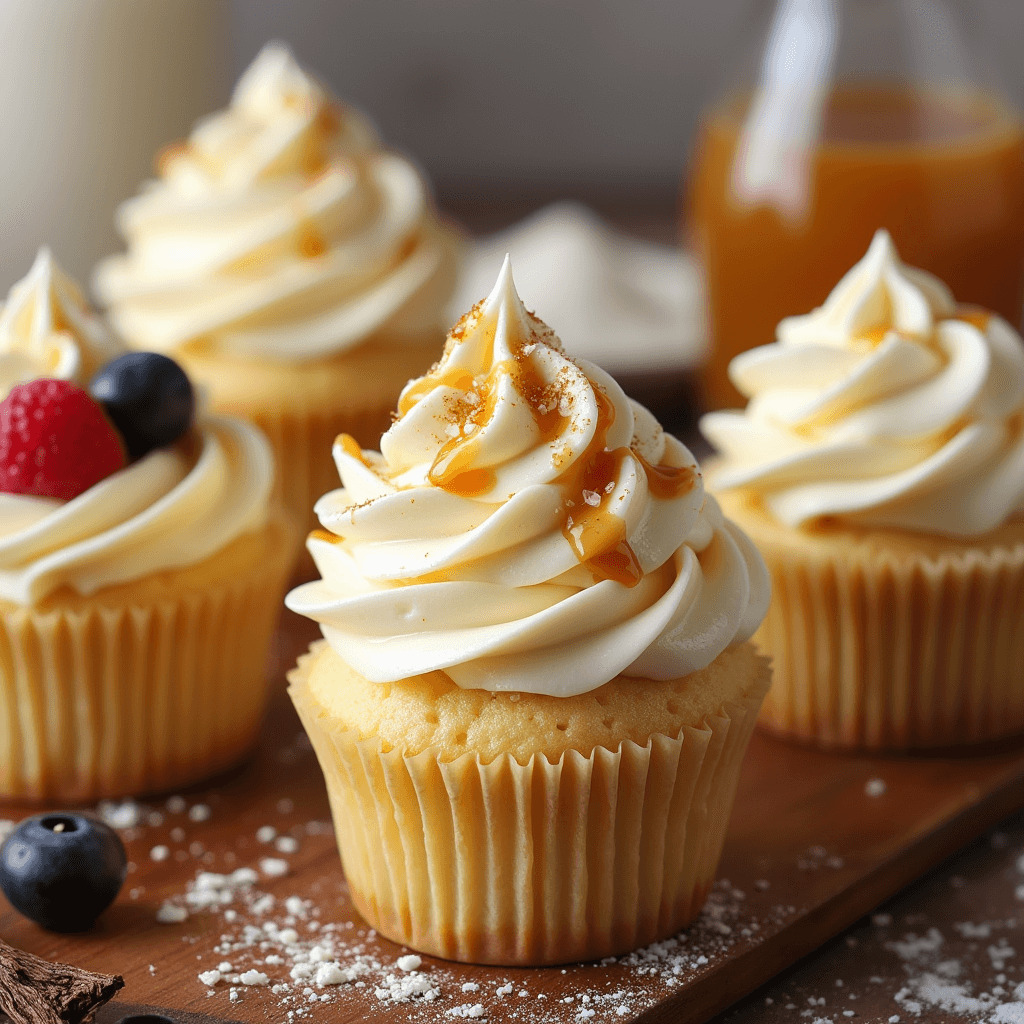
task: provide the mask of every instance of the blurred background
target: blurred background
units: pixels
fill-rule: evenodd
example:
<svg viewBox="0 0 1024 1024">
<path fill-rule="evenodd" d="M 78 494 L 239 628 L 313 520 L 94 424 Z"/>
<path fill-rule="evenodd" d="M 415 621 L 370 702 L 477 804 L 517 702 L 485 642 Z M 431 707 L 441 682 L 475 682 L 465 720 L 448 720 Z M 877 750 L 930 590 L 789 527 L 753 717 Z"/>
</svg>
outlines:
<svg viewBox="0 0 1024 1024">
<path fill-rule="evenodd" d="M 112 210 L 151 172 L 155 151 L 186 132 L 195 118 L 225 103 L 234 80 L 266 40 L 280 37 L 344 98 L 368 110 L 390 143 L 413 154 L 431 176 L 442 204 L 472 211 L 492 225 L 554 197 L 580 197 L 604 207 L 633 208 L 672 218 L 700 110 L 727 77 L 740 49 L 757 44 L 753 24 L 768 18 L 774 5 L 766 0 L 439 0 L 398 0 L 385 4 L 346 0 L 292 0 L 282 5 L 223 0 L 3 0 L 0 9 L 0 225 L 6 244 L 0 256 L 0 290 L 25 271 L 42 237 L 49 240 L 73 274 L 85 277 L 97 257 L 118 248 Z M 962 6 L 982 49 L 1003 69 L 1017 68 L 1024 31 L 1024 5 L 1017 0 L 979 0 Z M 1019 105 L 1024 105 L 1024 74 L 1007 75 L 1007 88 Z"/>
<path fill-rule="evenodd" d="M 811 308 L 863 250 L 875 227 L 890 227 L 905 258 L 945 276 L 960 297 L 995 308 L 1019 322 L 1024 252 L 1024 136 L 1018 114 L 999 159 L 980 153 L 1007 126 L 1002 111 L 1024 109 L 1020 41 L 1024 36 L 1024 4 L 1016 0 L 720 0 L 395 0 L 387 4 L 301 0 L 273 5 L 237 0 L 1 0 L 0 10 L 0 212 L 0 293 L 25 272 L 40 242 L 47 241 L 72 274 L 85 281 L 98 258 L 119 248 L 114 209 L 151 175 L 156 152 L 187 133 L 195 119 L 224 105 L 239 74 L 269 39 L 280 39 L 343 99 L 369 112 L 388 144 L 411 155 L 428 173 L 441 206 L 477 234 L 504 228 L 555 199 L 578 199 L 635 236 L 668 246 L 693 241 L 702 256 L 719 366 L 708 375 L 725 381 L 724 363 L 741 348 L 768 341 L 778 316 Z M 615 372 L 680 369 L 701 357 L 704 304 L 695 265 L 684 261 L 677 275 L 685 284 L 663 304 L 673 316 L 684 306 L 674 357 L 630 343 L 638 358 L 607 367 Z M 891 154 L 857 160 L 870 173 L 855 181 L 843 155 L 848 141 L 830 105 L 851 80 L 874 87 L 900 79 L 850 138 L 878 156 L 878 141 L 895 144 L 910 176 L 895 186 L 885 176 Z M 697 126 L 713 124 L 731 90 L 758 116 L 754 192 L 736 206 L 733 177 L 753 122 L 749 110 L 703 141 Z M 788 265 L 791 280 L 814 277 L 800 295 L 767 288 L 753 299 L 742 293 L 746 281 L 775 278 L 782 251 L 810 262 Z M 985 273 L 1010 261 L 1014 277 L 994 299 L 957 278 L 966 263 Z M 852 196 L 862 223 L 843 229 L 844 247 L 816 229 Z M 593 224 L 556 224 L 568 251 L 590 251 Z M 949 175 L 932 160 L 935 143 L 963 145 L 966 155 Z M 860 199 L 872 190 L 902 197 L 896 213 Z M 742 305 L 760 311 L 760 320 L 728 321 Z M 737 400 L 727 382 L 711 404 Z M 551 308 L 528 288 L 524 297 L 542 311 Z M 964 201 L 961 190 L 974 180 L 980 192 Z M 594 267 L 581 264 L 578 278 L 595 277 Z"/>
</svg>

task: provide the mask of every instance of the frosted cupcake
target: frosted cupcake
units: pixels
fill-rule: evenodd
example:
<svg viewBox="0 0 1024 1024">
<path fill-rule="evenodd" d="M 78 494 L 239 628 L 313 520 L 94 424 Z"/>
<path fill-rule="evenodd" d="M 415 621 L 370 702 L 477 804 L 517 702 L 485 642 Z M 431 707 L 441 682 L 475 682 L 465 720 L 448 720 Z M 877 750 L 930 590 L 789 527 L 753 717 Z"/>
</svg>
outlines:
<svg viewBox="0 0 1024 1024">
<path fill-rule="evenodd" d="M 726 511 L 749 533 L 767 560 L 774 581 L 771 608 L 757 640 L 774 661 L 775 681 L 761 720 L 773 730 L 826 745 L 902 749 L 978 742 L 1024 731 L 1024 696 L 1019 665 L 1024 626 L 1024 343 L 1007 322 L 980 309 L 958 307 L 948 289 L 932 276 L 901 264 L 888 234 L 879 231 L 864 259 L 845 276 L 819 310 L 780 322 L 777 342 L 741 355 L 730 366 L 731 380 L 750 400 L 746 410 L 709 414 L 700 426 L 721 455 L 709 478 Z"/>
<path fill-rule="evenodd" d="M 44 251 L 25 280 L 13 288 L 0 314 L 0 678 L 0 799 L 83 801 L 186 785 L 235 763 L 254 742 L 266 697 L 265 659 L 293 552 L 294 528 L 267 503 L 273 483 L 273 455 L 257 429 L 242 421 L 208 416 L 191 425 L 191 393 L 181 369 L 159 356 L 127 355 Z M 128 430 L 140 400 L 149 415 Z M 156 444 L 152 431 L 180 437 Z"/>
<path fill-rule="evenodd" d="M 107 259 L 97 269 L 94 286 L 114 325 L 133 347 L 172 354 L 208 394 L 212 409 L 251 419 L 267 434 L 278 458 L 282 494 L 290 508 L 307 520 L 314 500 L 334 483 L 334 470 L 327 453 L 338 432 L 348 432 L 370 446 L 377 444 L 399 391 L 409 378 L 429 367 L 445 334 L 444 310 L 454 283 L 458 239 L 436 217 L 422 177 L 409 161 L 382 148 L 372 127 L 359 113 L 342 105 L 299 68 L 286 47 L 270 43 L 237 83 L 229 108 L 199 123 L 186 143 L 167 150 L 159 159 L 159 177 L 119 209 L 118 226 L 128 243 L 128 253 Z"/>
<path fill-rule="evenodd" d="M 386 936 L 434 955 L 480 963 L 541 964 L 611 955 L 671 934 L 696 916 L 713 879 L 747 742 L 768 683 L 768 665 L 746 641 L 763 616 L 769 594 L 764 566 L 753 547 L 708 498 L 692 455 L 595 365 L 567 358 L 551 330 L 521 307 L 507 262 L 493 292 L 453 328 L 440 363 L 402 392 L 396 421 L 373 453 L 342 437 L 333 450 L 343 485 L 316 504 L 321 526 L 308 541 L 322 578 L 292 591 L 287 606 L 320 622 L 324 636 L 291 676 L 291 692 L 325 774 L 350 893 L 363 916 Z"/>
</svg>

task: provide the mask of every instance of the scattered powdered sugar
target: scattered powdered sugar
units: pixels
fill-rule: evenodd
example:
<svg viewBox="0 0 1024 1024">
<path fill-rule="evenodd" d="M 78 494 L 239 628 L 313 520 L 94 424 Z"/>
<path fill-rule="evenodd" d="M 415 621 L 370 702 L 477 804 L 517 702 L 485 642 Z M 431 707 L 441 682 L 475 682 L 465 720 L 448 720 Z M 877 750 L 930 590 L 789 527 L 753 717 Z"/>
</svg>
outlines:
<svg viewBox="0 0 1024 1024">
<path fill-rule="evenodd" d="M 133 851 L 136 860 L 167 861 L 160 873 L 193 862 L 173 892 L 155 886 L 151 913 L 167 928 L 177 928 L 197 958 L 191 975 L 197 996 L 210 999 L 214 1015 L 237 1016 L 228 1006 L 250 1001 L 277 1024 L 334 1020 L 332 1005 L 348 1004 L 347 1015 L 384 1016 L 401 1003 L 402 1018 L 429 1024 L 465 1019 L 544 1024 L 574 1021 L 618 1021 L 636 1017 L 746 948 L 786 926 L 803 911 L 772 895 L 785 889 L 754 872 L 770 873 L 770 864 L 753 865 L 743 884 L 750 896 L 724 878 L 716 882 L 698 919 L 686 932 L 599 965 L 566 965 L 557 989 L 550 972 L 504 972 L 499 968 L 467 968 L 438 961 L 384 943 L 360 920 L 335 919 L 335 910 L 344 890 L 340 872 L 298 892 L 287 857 L 303 848 L 312 860 L 334 845 L 330 821 L 248 823 L 233 847 L 213 849 L 204 826 L 219 805 L 216 793 L 205 803 L 174 796 L 156 808 L 129 801 L 103 804 L 100 813 L 117 823 L 127 842 L 145 826 L 166 827 L 157 846 L 151 841 Z M 1013 893 L 1024 893 L 1024 840 L 1005 853 L 1014 875 L 1002 919 L 974 919 L 969 908 L 955 924 L 942 925 L 882 912 L 838 945 L 854 950 L 866 929 L 893 959 L 895 979 L 872 978 L 871 985 L 893 983 L 885 1020 L 897 1024 L 935 1013 L 979 1024 L 1024 1024 L 1024 983 L 1014 938 L 1024 931 L 1024 919 L 1013 918 Z M 828 998 L 817 991 L 795 1001 L 760 999 L 779 1018 L 838 1023 L 857 1017 L 864 986 L 830 978 Z M 836 872 L 845 866 L 839 852 L 820 845 L 801 847 L 792 864 L 802 872 Z M 970 872 L 946 880 L 961 901 L 969 894 Z M 863 792 L 875 798 L 886 793 L 884 780 L 868 779 Z M 291 815 L 295 803 L 283 797 L 275 805 L 279 814 Z M 992 835 L 991 848 L 1002 849 L 1015 840 Z M 293 757 L 308 756 L 308 749 L 296 740 Z M 980 979 L 974 967 L 980 962 L 988 976 Z"/>
<path fill-rule="evenodd" d="M 267 857 L 262 859 L 259 864 L 261 872 L 269 877 L 280 877 L 286 875 L 289 870 L 289 864 L 285 859 Z"/>
<path fill-rule="evenodd" d="M 884 1021 L 893 1024 L 933 1021 L 952 1024 L 1024 1024 L 1024 913 L 1013 897 L 1024 885 L 1024 812 L 964 851 L 955 862 L 894 899 L 884 911 L 876 912 L 841 939 L 829 944 L 813 959 L 738 1006 L 725 1017 L 733 1024 L 766 1024 L 794 1020 L 801 1024 L 841 1024 L 847 1020 Z M 802 858 L 824 867 L 828 857 L 822 850 L 809 850 Z"/>
<path fill-rule="evenodd" d="M 96 808 L 97 815 L 110 827 L 116 830 L 128 830 L 137 827 L 143 819 L 143 810 L 140 805 L 133 800 L 128 799 L 120 802 L 108 800 L 101 801 Z"/>
<path fill-rule="evenodd" d="M 158 923 L 165 924 L 175 924 L 184 922 L 189 916 L 188 911 L 185 907 L 171 903 L 170 901 L 165 901 L 158 909 L 156 913 L 156 919 Z"/>
<path fill-rule="evenodd" d="M 702 914 L 687 932 L 623 956 L 602 960 L 602 983 L 592 983 L 593 967 L 573 964 L 563 969 L 576 993 L 559 999 L 546 990 L 551 975 L 539 975 L 536 985 L 530 972 L 517 972 L 518 985 L 498 969 L 475 968 L 473 981 L 466 981 L 465 968 L 427 959 L 415 953 L 384 954 L 375 933 L 358 921 L 330 921 L 315 900 L 294 894 L 281 897 L 260 888 L 267 875 L 244 865 L 230 872 L 198 871 L 182 893 L 163 904 L 172 915 L 218 915 L 222 926 L 212 948 L 197 948 L 196 984 L 211 998 L 237 1003 L 253 998 L 272 999 L 283 1021 L 332 1019 L 318 1012 L 339 1001 L 347 1001 L 371 1014 L 394 1004 L 405 1004 L 417 1020 L 439 1023 L 450 1019 L 498 1020 L 558 1024 L 570 1020 L 616 1020 L 641 1013 L 694 976 L 710 970 L 741 941 L 753 942 L 763 926 L 747 909 L 745 894 L 723 879 L 715 884 Z M 795 908 L 779 908 L 785 916 Z"/>
</svg>

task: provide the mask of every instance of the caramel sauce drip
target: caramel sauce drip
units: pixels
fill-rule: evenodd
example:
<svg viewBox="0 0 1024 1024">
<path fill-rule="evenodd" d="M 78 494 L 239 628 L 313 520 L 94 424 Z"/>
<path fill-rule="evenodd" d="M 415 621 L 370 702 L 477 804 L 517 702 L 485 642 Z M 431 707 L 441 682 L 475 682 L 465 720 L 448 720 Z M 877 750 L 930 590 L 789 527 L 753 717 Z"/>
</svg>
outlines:
<svg viewBox="0 0 1024 1024">
<path fill-rule="evenodd" d="M 313 259 L 323 256 L 328 250 L 328 243 L 322 232 L 312 222 L 302 222 L 298 228 L 296 244 L 299 254 L 305 259 Z"/>
<path fill-rule="evenodd" d="M 479 438 L 481 430 L 492 420 L 496 410 L 499 380 L 504 376 L 509 377 L 516 392 L 525 402 L 539 431 L 541 443 L 548 444 L 560 436 L 568 424 L 569 417 L 561 411 L 563 396 L 557 385 L 546 382 L 533 362 L 520 346 L 512 358 L 493 366 L 479 389 L 481 400 L 474 405 L 465 402 L 455 412 L 461 428 L 469 431 L 446 442 L 439 451 L 428 474 L 428 479 L 437 486 L 461 496 L 474 497 L 487 493 L 496 484 L 496 473 L 490 468 L 472 468 L 479 454 Z M 463 386 L 460 390 L 470 390 L 474 382 L 469 378 L 467 387 Z M 489 343 L 493 355 L 493 334 Z M 458 379 L 459 373 L 448 370 Z M 411 399 L 409 392 L 403 398 Z M 469 377 L 463 370 L 462 377 Z"/>
<path fill-rule="evenodd" d="M 337 133 L 341 123 L 341 112 L 332 104 L 325 101 L 319 108 L 313 117 L 309 132 L 308 146 L 302 155 L 301 164 L 303 174 L 309 179 L 314 179 L 325 171 L 330 161 L 330 141 Z"/>
<path fill-rule="evenodd" d="M 470 391 L 473 387 L 473 377 L 469 372 L 460 368 L 449 368 L 441 372 L 432 372 L 411 383 L 403 393 L 399 400 L 398 407 L 399 415 L 405 415 L 424 397 L 438 387 L 449 387 L 462 391 Z"/>
<path fill-rule="evenodd" d="M 567 497 L 561 531 L 580 561 L 591 571 L 596 581 L 610 579 L 630 588 L 638 584 L 644 573 L 627 539 L 625 520 L 609 509 L 611 494 L 626 456 L 637 458 L 645 472 L 652 496 L 662 499 L 673 499 L 693 489 L 698 478 L 694 467 L 653 466 L 629 447 L 607 449 L 607 436 L 616 416 L 610 399 L 595 386 L 598 415 L 597 427 L 585 451 L 567 470 L 561 482 Z M 452 410 L 461 433 L 442 444 L 427 475 L 430 483 L 462 497 L 479 497 L 494 489 L 497 478 L 493 468 L 475 466 L 480 451 L 479 434 L 495 415 L 499 380 L 507 375 L 530 411 L 543 444 L 553 445 L 570 425 L 568 405 L 573 397 L 558 381 L 547 381 L 524 349 L 525 342 L 515 350 L 513 357 L 494 366 L 480 385 L 466 370 L 439 366 L 407 388 L 399 402 L 399 415 L 403 415 L 435 387 L 444 386 L 479 395 L 478 402 L 461 401 Z M 473 314 L 463 318 L 449 337 L 454 344 L 462 341 Z M 565 462 L 571 453 L 565 445 L 553 458 Z M 493 333 L 489 340 L 488 362 L 493 360 Z"/>
<path fill-rule="evenodd" d="M 342 433 L 337 436 L 335 440 L 335 444 L 341 447 L 345 453 L 355 459 L 368 468 L 372 468 L 366 459 L 360 446 L 356 440 L 350 435 L 346 433 Z"/>
<path fill-rule="evenodd" d="M 341 536 L 322 528 L 317 528 L 312 530 L 308 536 L 310 540 L 318 540 L 333 544 L 340 543 L 343 539 Z"/>
<path fill-rule="evenodd" d="M 567 505 L 561 530 L 580 562 L 590 570 L 596 581 L 610 579 L 631 588 L 639 583 L 644 574 L 627 539 L 625 521 L 608 509 L 609 495 L 606 491 L 617 477 L 625 455 L 630 451 L 626 447 L 608 451 L 605 444 L 607 433 L 614 420 L 614 410 L 609 401 L 595 388 L 599 411 L 598 427 L 588 448 L 569 472 L 572 505 Z M 593 506 L 585 500 L 584 491 L 599 495 L 599 503 Z"/>
<path fill-rule="evenodd" d="M 324 102 L 318 111 L 314 121 L 314 130 L 323 135 L 329 136 L 336 134 L 341 125 L 342 117 L 342 112 L 336 105 L 330 102 Z"/>
<path fill-rule="evenodd" d="M 672 500 L 692 491 L 697 483 L 698 476 L 695 466 L 672 467 L 663 464 L 653 465 L 633 449 L 632 454 L 641 464 L 645 472 L 650 492 L 656 498 L 664 500 Z"/>
<path fill-rule="evenodd" d="M 964 321 L 974 326 L 980 331 L 986 332 L 993 314 L 988 310 L 978 305 L 959 305 L 951 319 Z"/>
<path fill-rule="evenodd" d="M 887 335 L 896 329 L 889 325 L 881 325 L 864 331 L 861 337 L 870 344 L 875 347 L 881 344 Z"/>
<path fill-rule="evenodd" d="M 644 470 L 652 497 L 671 500 L 689 492 L 696 486 L 698 477 L 694 466 L 671 467 L 663 464 L 653 465 L 631 447 L 607 448 L 607 434 L 614 421 L 614 407 L 605 394 L 595 386 L 594 391 L 598 406 L 598 424 L 588 448 L 566 475 L 573 506 L 567 506 L 562 532 L 582 563 L 590 569 L 596 580 L 610 579 L 629 587 L 635 586 L 644 574 L 627 539 L 625 521 L 608 507 L 624 460 L 632 455 Z M 598 496 L 598 504 L 587 503 L 585 493 Z"/>
</svg>

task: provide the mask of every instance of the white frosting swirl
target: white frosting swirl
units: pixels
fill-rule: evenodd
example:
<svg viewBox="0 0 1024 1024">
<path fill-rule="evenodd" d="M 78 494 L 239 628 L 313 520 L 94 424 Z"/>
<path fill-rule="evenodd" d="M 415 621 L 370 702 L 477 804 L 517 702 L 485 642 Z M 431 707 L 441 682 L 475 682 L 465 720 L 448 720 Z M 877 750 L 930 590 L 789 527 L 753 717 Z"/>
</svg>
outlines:
<svg viewBox="0 0 1024 1024">
<path fill-rule="evenodd" d="M 12 287 L 0 311 L 0 398 L 6 396 L 15 385 L 40 377 L 65 379 L 84 385 L 101 366 L 121 353 L 123 349 L 102 320 L 87 305 L 76 283 L 65 274 L 55 262 L 49 250 L 42 248 L 28 274 Z"/>
<path fill-rule="evenodd" d="M 209 418 L 179 444 L 155 451 L 66 502 L 48 498 L 0 493 L 0 598 L 24 605 L 35 604 L 65 585 L 86 596 L 106 586 L 135 580 L 153 573 L 199 563 L 245 533 L 264 525 L 273 477 L 273 462 L 269 446 L 257 429 L 237 419 Z"/>
<path fill-rule="evenodd" d="M 730 379 L 750 400 L 746 410 L 714 413 L 702 418 L 701 429 L 723 456 L 712 481 L 716 489 L 745 488 L 757 494 L 777 520 L 795 527 L 826 516 L 867 527 L 891 527 L 950 536 L 971 536 L 987 533 L 1024 509 L 1024 341 L 1002 318 L 979 310 L 957 307 L 949 290 L 933 276 L 901 264 L 888 233 L 879 231 L 862 261 L 846 274 L 819 310 L 780 322 L 777 342 L 737 356 L 730 366 Z"/>
<path fill-rule="evenodd" d="M 315 508 L 324 529 L 312 534 L 308 545 L 323 578 L 292 591 L 287 606 L 320 622 L 325 637 L 344 660 L 369 680 L 384 682 L 442 669 L 461 687 L 571 695 L 595 689 L 620 674 L 657 679 L 680 677 L 708 665 L 724 648 L 749 638 L 766 612 L 769 587 L 764 563 L 749 541 L 706 495 L 693 456 L 595 365 L 566 358 L 551 331 L 521 306 L 507 260 L 495 289 L 452 330 L 442 359 L 428 375 L 409 384 L 399 402 L 400 417 L 382 439 L 381 453 L 361 452 L 351 439 L 340 438 L 333 452 L 344 487 L 324 496 Z"/>
<path fill-rule="evenodd" d="M 380 149 L 373 129 L 357 112 L 341 106 L 299 67 L 282 44 L 268 44 L 238 82 L 229 108 L 198 123 L 186 145 L 172 149 L 160 159 L 160 177 L 119 208 L 118 224 L 129 245 L 128 255 L 111 257 L 98 266 L 94 285 L 116 328 L 136 347 L 161 351 L 201 345 L 244 356 L 299 361 L 330 357 L 384 332 L 395 342 L 441 329 L 443 308 L 453 286 L 457 247 L 454 234 L 437 220 L 420 173 L 406 159 Z"/>
</svg>

